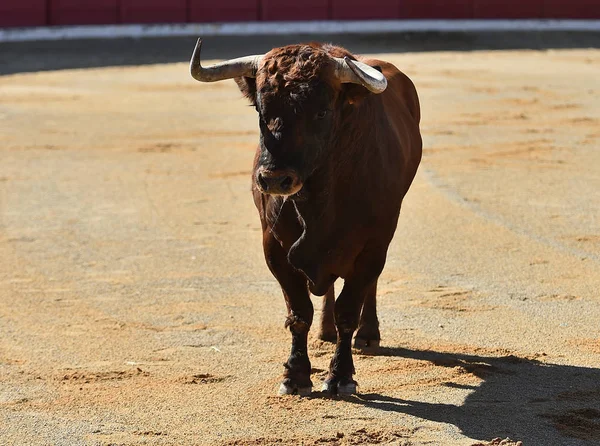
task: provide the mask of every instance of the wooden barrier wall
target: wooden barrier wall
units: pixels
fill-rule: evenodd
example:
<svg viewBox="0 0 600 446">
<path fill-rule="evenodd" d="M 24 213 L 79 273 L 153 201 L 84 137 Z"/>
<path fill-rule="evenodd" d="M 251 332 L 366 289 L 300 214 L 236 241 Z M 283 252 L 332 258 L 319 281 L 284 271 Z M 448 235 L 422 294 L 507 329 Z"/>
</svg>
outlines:
<svg viewBox="0 0 600 446">
<path fill-rule="evenodd" d="M 585 19 L 600 18 L 600 0 L 0 0 L 0 27 L 133 23 L 165 23 L 306 20 L 407 19 L 463 19 L 562 18 Z"/>
</svg>

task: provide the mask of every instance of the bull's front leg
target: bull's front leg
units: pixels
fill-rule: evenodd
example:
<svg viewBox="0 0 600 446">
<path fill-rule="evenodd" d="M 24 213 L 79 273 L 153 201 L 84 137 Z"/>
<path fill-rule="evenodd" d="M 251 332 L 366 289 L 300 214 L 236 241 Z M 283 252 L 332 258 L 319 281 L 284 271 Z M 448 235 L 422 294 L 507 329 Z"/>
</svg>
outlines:
<svg viewBox="0 0 600 446">
<path fill-rule="evenodd" d="M 355 371 L 352 355 L 352 337 L 358 327 L 362 308 L 366 298 L 376 287 L 376 283 L 385 262 L 385 251 L 381 253 L 373 254 L 364 253 L 359 256 L 356 263 L 354 273 L 346 279 L 342 292 L 335 303 L 334 314 L 338 337 L 335 352 L 330 364 L 329 374 L 323 385 L 323 391 L 333 394 L 345 395 L 357 393 L 357 383 L 353 378 Z"/>
<path fill-rule="evenodd" d="M 280 284 L 285 298 L 288 314 L 284 325 L 292 332 L 292 343 L 290 355 L 284 366 L 283 380 L 278 391 L 280 395 L 288 394 L 309 395 L 312 391 L 312 382 L 310 378 L 311 364 L 308 356 L 307 339 L 312 322 L 314 312 L 309 292 L 306 278 L 289 264 L 286 253 L 276 239 L 272 235 L 268 229 L 263 236 L 263 244 L 266 261 L 271 271 Z"/>
</svg>

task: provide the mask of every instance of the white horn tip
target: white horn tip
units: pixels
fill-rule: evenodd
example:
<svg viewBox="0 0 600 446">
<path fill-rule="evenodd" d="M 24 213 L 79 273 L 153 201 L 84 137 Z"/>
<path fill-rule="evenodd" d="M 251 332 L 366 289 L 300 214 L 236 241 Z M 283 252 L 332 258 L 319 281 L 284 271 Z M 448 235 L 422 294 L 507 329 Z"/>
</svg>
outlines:
<svg viewBox="0 0 600 446">
<path fill-rule="evenodd" d="M 359 79 L 360 77 L 362 85 L 370 91 L 376 94 L 382 93 L 387 87 L 387 80 L 383 73 L 367 64 L 359 61 L 355 61 L 346 56 L 345 55 L 344 60 L 346 64 Z"/>
</svg>

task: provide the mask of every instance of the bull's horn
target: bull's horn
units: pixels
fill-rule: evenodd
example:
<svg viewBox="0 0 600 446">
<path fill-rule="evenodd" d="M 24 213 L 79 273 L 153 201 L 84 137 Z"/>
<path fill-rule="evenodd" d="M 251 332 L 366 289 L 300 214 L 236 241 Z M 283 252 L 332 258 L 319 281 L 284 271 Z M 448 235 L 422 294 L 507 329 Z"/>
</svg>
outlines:
<svg viewBox="0 0 600 446">
<path fill-rule="evenodd" d="M 262 55 L 247 56 L 234 59 L 215 64 L 205 68 L 201 66 L 201 52 L 202 40 L 198 39 L 196 46 L 192 55 L 190 66 L 190 72 L 193 78 L 201 82 L 213 82 L 238 77 L 255 77 Z"/>
<path fill-rule="evenodd" d="M 342 58 L 334 58 L 336 62 L 336 74 L 341 83 L 353 83 L 362 85 L 370 91 L 376 94 L 382 93 L 387 88 L 387 80 L 381 72 L 366 64 L 358 61 L 354 61 L 347 57 Z"/>
</svg>

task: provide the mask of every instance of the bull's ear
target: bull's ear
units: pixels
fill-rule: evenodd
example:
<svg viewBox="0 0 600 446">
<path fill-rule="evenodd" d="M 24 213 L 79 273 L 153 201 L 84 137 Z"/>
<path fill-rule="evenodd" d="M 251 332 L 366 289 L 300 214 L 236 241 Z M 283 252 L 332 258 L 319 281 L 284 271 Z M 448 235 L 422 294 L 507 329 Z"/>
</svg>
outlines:
<svg viewBox="0 0 600 446">
<path fill-rule="evenodd" d="M 238 86 L 238 87 L 244 96 L 249 100 L 252 105 L 256 105 L 256 79 L 248 77 L 238 77 L 234 79 Z"/>
<path fill-rule="evenodd" d="M 342 88 L 344 97 L 344 103 L 350 105 L 359 103 L 366 97 L 373 94 L 363 86 L 355 84 L 344 84 Z"/>
<path fill-rule="evenodd" d="M 347 83 L 342 85 L 345 98 L 345 104 L 355 104 L 359 103 L 366 97 L 373 93 L 372 93 L 366 88 L 364 86 L 352 83 Z M 382 72 L 381 67 L 377 66 L 373 66 L 377 71 Z"/>
</svg>

